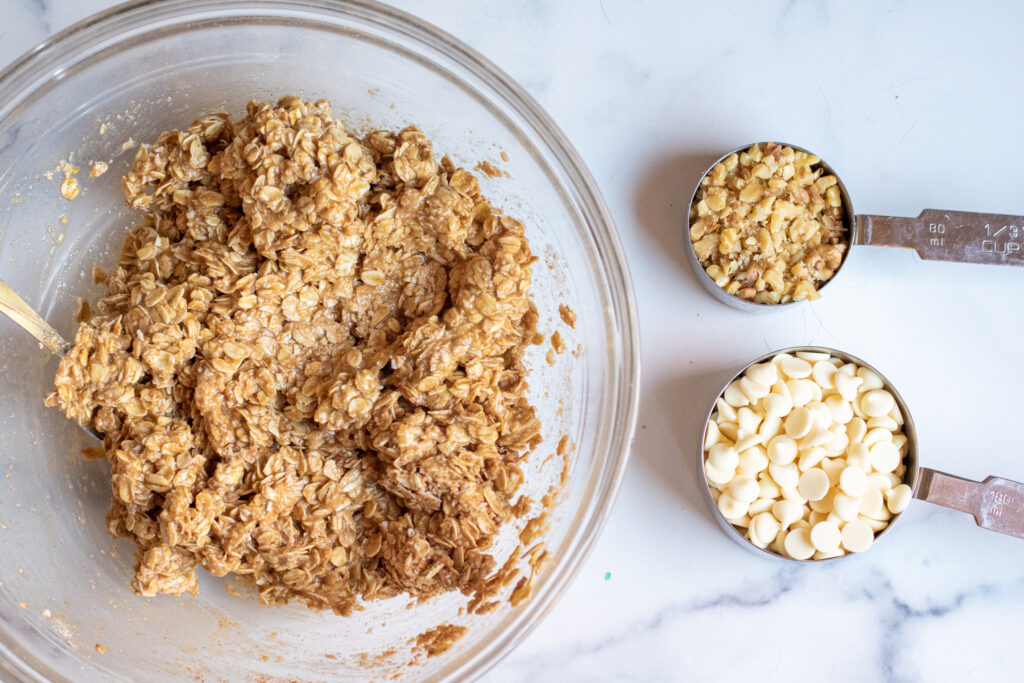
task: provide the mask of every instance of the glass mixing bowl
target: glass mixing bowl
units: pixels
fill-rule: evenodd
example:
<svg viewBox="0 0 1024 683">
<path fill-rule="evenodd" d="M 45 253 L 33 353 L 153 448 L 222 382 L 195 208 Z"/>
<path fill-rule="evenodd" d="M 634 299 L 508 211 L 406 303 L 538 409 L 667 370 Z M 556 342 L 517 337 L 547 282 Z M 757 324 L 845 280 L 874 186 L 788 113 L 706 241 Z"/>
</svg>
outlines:
<svg viewBox="0 0 1024 683">
<path fill-rule="evenodd" d="M 449 35 L 393 9 L 367 3 L 305 0 L 174 0 L 124 5 L 81 22 L 34 49 L 0 76 L 0 276 L 70 338 L 76 295 L 96 300 L 91 264 L 110 265 L 131 218 L 123 203 L 118 180 L 135 155 L 132 146 L 221 107 L 240 115 L 248 98 L 275 98 L 288 93 L 333 100 L 337 114 L 355 127 L 420 125 L 439 150 L 468 168 L 487 160 L 508 174 L 480 181 L 495 205 L 523 220 L 536 255 L 533 288 L 545 333 L 559 329 L 578 356 L 565 353 L 545 363 L 546 347 L 535 347 L 530 358 L 532 395 L 544 425 L 544 443 L 531 459 L 523 491 L 538 501 L 562 473 L 559 458 L 548 458 L 563 433 L 575 444 L 567 486 L 544 538 L 550 553 L 528 602 L 481 616 L 460 614 L 468 599 L 459 593 L 409 607 L 407 597 L 369 605 L 350 619 L 295 607 L 260 607 L 251 595 L 231 596 L 231 581 L 203 575 L 200 596 L 140 598 L 128 590 L 134 549 L 130 541 L 110 539 L 103 523 L 110 495 L 107 463 L 83 459 L 79 449 L 97 444 L 41 401 L 51 385 L 56 362 L 10 322 L 0 322 L 3 348 L 0 484 L 0 677 L 28 680 L 323 680 L 379 678 L 397 673 L 433 680 L 478 676 L 525 637 L 568 585 L 597 536 L 611 505 L 626 463 L 636 410 L 639 370 L 635 309 L 622 252 L 600 193 L 569 142 L 529 96 L 493 65 Z M 446 653 L 407 667 L 411 638 L 443 622 L 467 625 L 470 631 Z M 49 174 L 72 154 L 82 192 L 71 202 L 59 196 L 60 173 Z M 494 550 L 500 563 L 516 543 L 517 528 L 508 524 Z M 558 304 L 570 305 L 580 320 L 574 332 L 559 321 Z M 110 162 L 109 173 L 89 179 L 89 162 Z"/>
</svg>

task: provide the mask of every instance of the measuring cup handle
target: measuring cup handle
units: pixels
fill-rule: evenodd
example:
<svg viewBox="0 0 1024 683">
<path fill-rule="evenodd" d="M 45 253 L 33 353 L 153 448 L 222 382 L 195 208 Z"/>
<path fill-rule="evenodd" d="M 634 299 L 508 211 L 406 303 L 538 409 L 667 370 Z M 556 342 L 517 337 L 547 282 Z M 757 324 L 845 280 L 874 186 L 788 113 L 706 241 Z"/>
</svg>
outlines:
<svg viewBox="0 0 1024 683">
<path fill-rule="evenodd" d="M 858 215 L 856 244 L 910 248 L 915 250 L 922 259 L 984 264 L 1024 266 L 1024 216 L 1018 216 L 926 209 L 917 218 L 868 215 Z"/>
<path fill-rule="evenodd" d="M 990 476 L 981 483 L 927 468 L 919 468 L 919 483 L 914 497 L 932 503 L 972 514 L 977 524 L 981 527 L 1020 538 L 1024 538 L 1024 484 L 1001 478 Z"/>
</svg>

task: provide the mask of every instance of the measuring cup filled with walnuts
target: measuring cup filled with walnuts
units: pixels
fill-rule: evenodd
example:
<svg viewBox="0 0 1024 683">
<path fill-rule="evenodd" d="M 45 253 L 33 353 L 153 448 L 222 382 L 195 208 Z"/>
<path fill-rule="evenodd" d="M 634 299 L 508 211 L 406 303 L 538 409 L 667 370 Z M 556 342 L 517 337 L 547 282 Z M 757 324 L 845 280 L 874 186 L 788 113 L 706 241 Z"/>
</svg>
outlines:
<svg viewBox="0 0 1024 683">
<path fill-rule="evenodd" d="M 833 169 L 816 155 L 800 147 L 764 141 L 736 149 L 717 160 L 702 177 L 692 195 L 689 212 L 689 258 L 703 284 L 718 300 L 748 311 L 762 311 L 797 302 L 815 300 L 847 260 L 852 245 L 888 246 L 914 249 L 922 259 L 998 265 L 1024 265 L 1024 216 L 1017 216 L 927 209 L 915 218 L 855 214 L 847 190 Z"/>
</svg>

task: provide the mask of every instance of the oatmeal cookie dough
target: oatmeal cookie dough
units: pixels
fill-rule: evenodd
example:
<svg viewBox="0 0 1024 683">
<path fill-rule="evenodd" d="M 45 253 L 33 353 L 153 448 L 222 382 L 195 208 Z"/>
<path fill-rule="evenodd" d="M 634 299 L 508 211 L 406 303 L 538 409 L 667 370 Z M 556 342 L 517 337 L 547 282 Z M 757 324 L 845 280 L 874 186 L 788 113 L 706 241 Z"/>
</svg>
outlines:
<svg viewBox="0 0 1024 683">
<path fill-rule="evenodd" d="M 528 399 L 523 350 L 540 341 L 530 291 L 532 255 L 521 223 L 492 209 L 472 175 L 433 153 L 431 144 L 415 126 L 396 133 L 378 130 L 358 139 L 331 115 L 331 104 L 285 97 L 276 104 L 252 101 L 240 122 L 218 112 L 142 147 L 122 184 L 129 205 L 141 212 L 92 317 L 80 326 L 73 349 L 62 360 L 48 404 L 103 434 L 113 493 L 108 529 L 138 544 L 133 590 L 141 594 L 197 592 L 197 566 L 219 577 L 233 573 L 252 581 L 265 605 L 296 601 L 348 615 L 360 602 L 407 593 L 420 599 L 449 590 L 472 591 L 496 565 L 489 551 L 523 478 L 520 464 L 540 441 L 540 424 Z"/>
</svg>

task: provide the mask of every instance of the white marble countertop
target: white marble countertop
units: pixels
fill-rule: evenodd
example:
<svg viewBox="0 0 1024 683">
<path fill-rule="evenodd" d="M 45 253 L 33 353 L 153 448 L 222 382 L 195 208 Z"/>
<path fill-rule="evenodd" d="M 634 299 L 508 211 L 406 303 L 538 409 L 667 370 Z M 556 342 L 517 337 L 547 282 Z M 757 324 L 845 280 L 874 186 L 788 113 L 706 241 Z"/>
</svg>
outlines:
<svg viewBox="0 0 1024 683">
<path fill-rule="evenodd" d="M 772 348 L 809 343 L 838 347 L 867 359 L 890 377 L 914 411 L 925 464 L 977 480 L 993 474 L 1024 481 L 1020 425 L 1023 270 L 922 262 L 909 252 L 863 247 L 825 299 L 808 309 L 754 317 L 725 308 L 702 290 L 684 260 L 682 226 L 691 187 L 707 164 L 729 148 L 760 139 L 781 139 L 815 150 L 841 172 L 859 211 L 910 216 L 927 207 L 1024 214 L 1021 141 L 1024 5 L 1016 3 L 666 2 L 614 0 L 467 2 L 396 2 L 471 44 L 525 86 L 567 133 L 593 172 L 616 219 L 631 268 L 639 307 L 644 364 L 641 412 L 630 465 L 615 510 L 599 542 L 568 593 L 535 632 L 488 676 L 488 681 L 637 680 L 1006 680 L 1020 676 L 1013 643 L 1024 634 L 1024 541 L 977 529 L 969 516 L 916 502 L 887 540 L 863 556 L 825 565 L 794 567 L 745 553 L 718 529 L 699 497 L 692 452 L 708 404 L 731 371 Z M 107 0 L 6 0 L 0 34 L 0 62 L 8 62 L 48 35 L 114 2 Z"/>
</svg>

